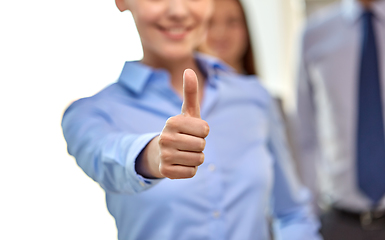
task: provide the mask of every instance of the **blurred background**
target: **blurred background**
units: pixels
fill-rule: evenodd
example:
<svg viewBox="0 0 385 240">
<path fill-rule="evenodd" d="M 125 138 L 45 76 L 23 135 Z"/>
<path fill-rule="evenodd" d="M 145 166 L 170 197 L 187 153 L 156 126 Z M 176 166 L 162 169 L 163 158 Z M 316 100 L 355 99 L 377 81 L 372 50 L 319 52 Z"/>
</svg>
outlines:
<svg viewBox="0 0 385 240">
<path fill-rule="evenodd" d="M 103 190 L 82 172 L 72 157 L 67 154 L 66 145 L 61 130 L 61 119 L 64 109 L 74 100 L 92 95 L 117 79 L 125 61 L 141 59 L 142 55 L 139 38 L 133 21 L 129 12 L 120 13 L 112 0 L 72 0 L 62 1 L 34 0 L 0 1 L 0 107 L 1 111 L 0 130 L 1 154 L 0 183 L 2 192 L 0 200 L 0 239 L 28 239 L 32 238 L 45 239 L 116 239 L 116 230 L 114 221 L 107 211 Z M 260 74 L 264 84 L 277 97 L 282 99 L 286 110 L 293 106 L 294 79 L 296 62 L 296 55 L 300 31 L 309 14 L 336 1 L 326 0 L 247 0 L 252 7 L 248 8 L 255 20 L 253 38 L 257 43 Z"/>
</svg>

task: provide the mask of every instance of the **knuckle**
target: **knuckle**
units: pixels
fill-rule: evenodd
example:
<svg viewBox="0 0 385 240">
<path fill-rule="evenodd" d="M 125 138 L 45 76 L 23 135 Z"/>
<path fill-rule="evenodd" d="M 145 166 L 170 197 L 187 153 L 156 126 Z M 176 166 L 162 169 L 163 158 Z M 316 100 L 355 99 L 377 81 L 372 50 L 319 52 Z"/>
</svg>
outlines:
<svg viewBox="0 0 385 240">
<path fill-rule="evenodd" d="M 172 126 L 174 123 L 175 122 L 174 117 L 171 117 L 167 119 L 165 125 L 170 126 Z"/>
<path fill-rule="evenodd" d="M 177 116 L 173 116 L 175 117 L 171 117 L 167 119 L 165 126 L 171 129 L 173 129 L 177 128 L 179 120 L 179 117 Z"/>
<path fill-rule="evenodd" d="M 171 134 L 163 133 L 159 136 L 158 142 L 160 146 L 167 146 L 171 144 L 174 140 L 172 135 Z"/>
<path fill-rule="evenodd" d="M 206 141 L 205 139 L 201 139 L 200 143 L 199 150 L 202 151 L 205 149 Z"/>
<path fill-rule="evenodd" d="M 197 171 L 197 167 L 193 167 L 195 168 L 190 168 L 190 170 L 188 174 L 188 177 L 191 178 L 195 176 Z"/>
<path fill-rule="evenodd" d="M 197 167 L 184 167 L 184 169 L 180 171 L 178 177 L 176 178 L 182 179 L 186 179 L 191 178 L 195 176 L 197 171 Z"/>
<path fill-rule="evenodd" d="M 200 153 L 199 156 L 198 162 L 198 166 L 204 163 L 205 156 L 204 153 Z"/>
<path fill-rule="evenodd" d="M 162 150 L 160 153 L 160 158 L 162 162 L 171 162 L 172 158 L 172 153 L 171 155 L 170 151 L 166 150 Z"/>
<path fill-rule="evenodd" d="M 210 129 L 210 128 L 207 122 L 206 121 L 202 121 L 204 122 L 203 127 L 204 128 L 203 131 L 204 135 L 207 136 L 208 136 Z"/>
<path fill-rule="evenodd" d="M 161 133 L 158 138 L 158 143 L 160 146 L 164 146 L 165 142 L 164 143 L 165 139 L 164 141 L 165 137 L 165 134 L 163 133 Z"/>
<path fill-rule="evenodd" d="M 172 174 L 172 172 L 169 167 L 166 167 L 166 166 L 162 164 L 162 165 L 159 166 L 159 170 L 160 174 L 161 174 L 166 177 L 170 177 Z"/>
</svg>

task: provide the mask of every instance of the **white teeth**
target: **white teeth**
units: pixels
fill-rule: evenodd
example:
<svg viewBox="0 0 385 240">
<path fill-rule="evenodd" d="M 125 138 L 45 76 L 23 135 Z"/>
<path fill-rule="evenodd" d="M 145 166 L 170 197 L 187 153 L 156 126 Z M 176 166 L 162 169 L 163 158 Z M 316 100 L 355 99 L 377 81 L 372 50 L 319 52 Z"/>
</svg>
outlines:
<svg viewBox="0 0 385 240">
<path fill-rule="evenodd" d="M 181 34 L 186 30 L 183 28 L 170 28 L 172 29 L 168 29 L 167 31 L 172 34 Z"/>
</svg>

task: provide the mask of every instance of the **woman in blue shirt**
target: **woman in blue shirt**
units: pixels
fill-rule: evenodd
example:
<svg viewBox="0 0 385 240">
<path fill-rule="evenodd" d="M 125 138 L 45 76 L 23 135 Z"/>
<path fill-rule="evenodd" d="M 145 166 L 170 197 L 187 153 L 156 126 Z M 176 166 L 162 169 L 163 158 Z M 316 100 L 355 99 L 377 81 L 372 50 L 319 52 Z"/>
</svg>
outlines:
<svg viewBox="0 0 385 240">
<path fill-rule="evenodd" d="M 193 53 L 204 37 L 213 6 L 212 0 L 115 0 L 119 9 L 131 11 L 141 38 L 144 56 L 140 62 L 127 62 L 117 82 L 107 87 L 94 96 L 76 101 L 64 113 L 62 125 L 69 153 L 75 157 L 79 166 L 105 189 L 107 206 L 116 221 L 119 239 L 268 239 L 266 212 L 271 205 L 277 219 L 277 239 L 319 239 L 317 232 L 318 224 L 308 209 L 309 195 L 297 182 L 290 163 L 281 126 L 272 99 L 258 82 L 236 73 L 216 59 Z"/>
</svg>

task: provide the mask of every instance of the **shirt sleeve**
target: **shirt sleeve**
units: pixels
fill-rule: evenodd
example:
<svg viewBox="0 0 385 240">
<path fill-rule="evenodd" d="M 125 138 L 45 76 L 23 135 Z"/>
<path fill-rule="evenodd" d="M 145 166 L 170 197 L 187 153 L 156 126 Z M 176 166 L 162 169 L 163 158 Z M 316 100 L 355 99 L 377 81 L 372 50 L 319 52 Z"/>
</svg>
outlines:
<svg viewBox="0 0 385 240">
<path fill-rule="evenodd" d="M 270 106 L 269 114 L 270 116 L 270 136 L 268 144 L 270 150 L 274 161 L 274 183 L 272 192 L 273 196 L 272 201 L 273 226 L 275 234 L 275 239 L 280 240 L 317 240 L 322 239 L 318 232 L 320 225 L 312 210 L 311 203 L 311 196 L 309 191 L 301 185 L 297 178 L 294 168 L 292 159 L 288 149 L 287 141 L 280 114 L 274 101 L 272 99 Z"/>
<path fill-rule="evenodd" d="M 304 185 L 310 189 L 315 199 L 313 203 L 314 208 L 318 213 L 319 209 L 317 204 L 320 194 L 319 182 L 317 170 L 317 166 L 320 160 L 320 154 L 316 122 L 316 111 L 314 101 L 314 94 L 308 67 L 305 56 L 306 40 L 306 34 L 305 34 L 302 41 L 296 89 L 296 104 L 295 125 L 296 138 L 295 141 L 295 147 L 298 158 L 297 160 L 298 166 L 299 176 Z"/>
<path fill-rule="evenodd" d="M 88 104 L 87 99 L 82 99 L 72 104 L 63 115 L 62 126 L 64 136 L 67 143 L 67 148 L 70 155 L 74 156 L 78 164 L 88 176 L 100 184 L 102 188 L 109 192 L 117 193 L 134 194 L 145 190 L 153 186 L 161 180 L 159 179 L 147 179 L 136 173 L 135 168 L 135 161 L 139 155 L 146 146 L 158 133 L 136 134 L 130 133 L 116 127 L 113 121 L 106 112 L 95 107 L 94 104 Z"/>
</svg>

